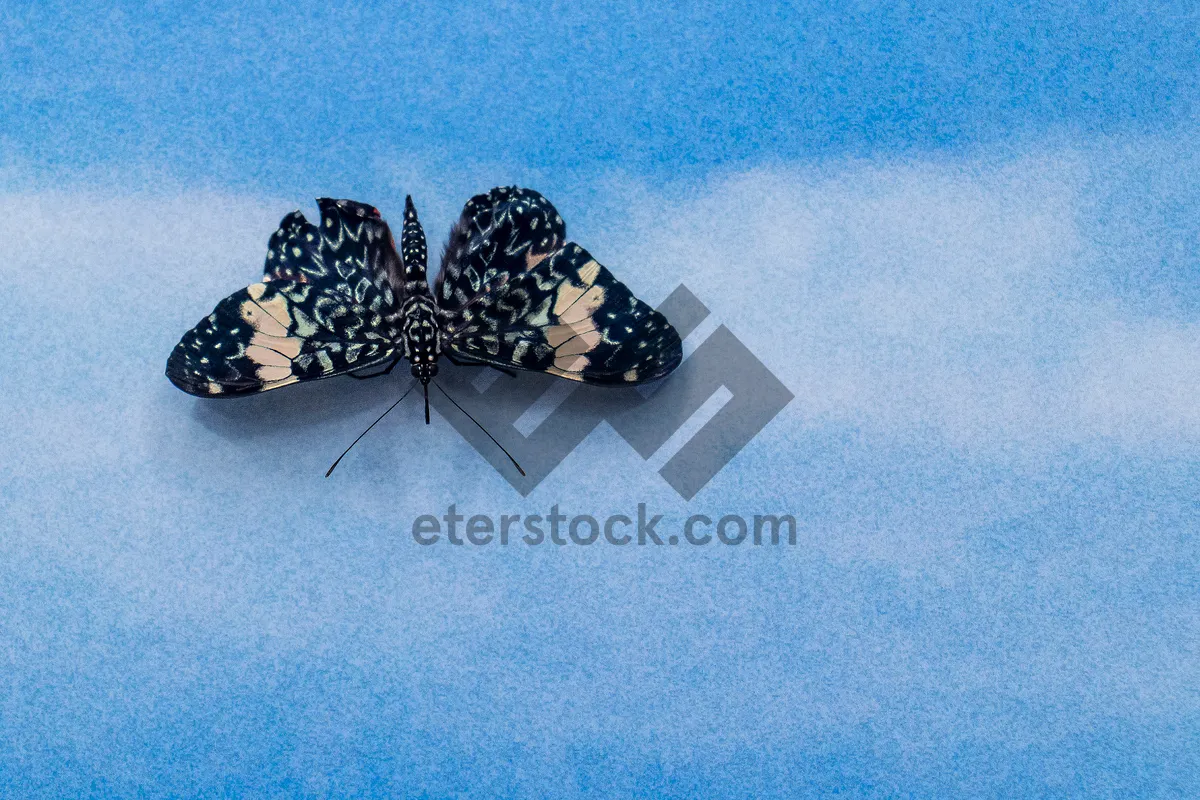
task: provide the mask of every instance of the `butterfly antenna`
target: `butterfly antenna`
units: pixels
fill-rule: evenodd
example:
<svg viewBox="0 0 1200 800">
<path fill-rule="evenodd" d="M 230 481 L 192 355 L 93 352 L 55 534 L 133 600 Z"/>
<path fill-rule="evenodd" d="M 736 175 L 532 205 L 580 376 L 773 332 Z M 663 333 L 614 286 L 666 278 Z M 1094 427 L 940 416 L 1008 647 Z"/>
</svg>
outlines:
<svg viewBox="0 0 1200 800">
<path fill-rule="evenodd" d="M 511 461 L 522 476 L 526 476 L 525 472 L 519 464 L 501 443 L 496 440 L 491 434 L 438 384 L 434 383 L 435 387 L 444 395 L 465 415 L 491 439 Z"/>
<path fill-rule="evenodd" d="M 331 466 L 325 475 L 328 478 L 344 457 L 365 435 L 389 413 L 412 391 L 416 384 L 415 381 L 390 407 L 353 441 Z"/>
</svg>

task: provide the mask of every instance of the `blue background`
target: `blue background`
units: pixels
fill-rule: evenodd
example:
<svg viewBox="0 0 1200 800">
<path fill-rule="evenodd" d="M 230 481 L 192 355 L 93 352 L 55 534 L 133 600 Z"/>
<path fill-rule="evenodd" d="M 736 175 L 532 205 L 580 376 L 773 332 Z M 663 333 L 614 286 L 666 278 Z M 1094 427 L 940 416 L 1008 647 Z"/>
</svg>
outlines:
<svg viewBox="0 0 1200 800">
<path fill-rule="evenodd" d="M 7 3 L 0 12 L 0 267 L 5 285 L 0 438 L 0 786 L 11 796 L 916 796 L 1195 796 L 1200 794 L 1200 566 L 1200 321 L 1196 9 L 1180 3 L 585 4 L 458 3 L 451 5 Z M 426 429 L 413 405 L 396 410 L 326 482 L 327 464 L 406 384 L 339 379 L 230 403 L 206 403 L 176 392 L 160 374 L 170 347 L 217 299 L 257 277 L 267 238 L 282 214 L 318 195 L 356 197 L 396 218 L 406 193 L 414 194 L 435 251 L 465 198 L 498 183 L 533 185 L 560 207 L 571 234 L 652 304 L 683 282 L 797 395 L 792 404 L 688 504 L 618 437 L 603 425 L 528 498 L 521 498 L 439 417 Z M 677 526 L 689 514 L 792 512 L 801 523 L 797 547 L 418 547 L 408 534 L 414 517 L 455 505 L 465 513 L 633 513 L 642 501 Z"/>
</svg>

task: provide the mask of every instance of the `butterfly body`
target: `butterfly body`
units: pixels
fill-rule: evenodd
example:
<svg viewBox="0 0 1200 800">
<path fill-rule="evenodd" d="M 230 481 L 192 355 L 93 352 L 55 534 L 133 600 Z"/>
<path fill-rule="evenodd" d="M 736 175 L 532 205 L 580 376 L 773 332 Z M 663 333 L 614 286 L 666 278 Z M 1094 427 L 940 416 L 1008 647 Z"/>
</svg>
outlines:
<svg viewBox="0 0 1200 800">
<path fill-rule="evenodd" d="M 181 390 L 201 397 L 230 397 L 260 392 L 299 382 L 347 374 L 363 378 L 362 371 L 383 365 L 387 373 L 402 359 L 408 360 L 413 376 L 426 385 L 436 376 L 440 356 L 462 363 L 544 372 L 581 382 L 605 385 L 630 385 L 663 377 L 682 359 L 679 336 L 663 316 L 643 303 L 580 246 L 566 240 L 565 224 L 553 206 L 535 191 L 501 186 L 471 199 L 451 232 L 432 291 L 427 278 L 427 242 L 411 199 L 407 198 L 398 251 L 388 225 L 374 207 L 347 200 L 319 199 L 319 228 L 297 211 L 285 216 L 269 243 L 263 280 L 229 296 L 179 341 L 168 360 L 166 375 Z"/>
<path fill-rule="evenodd" d="M 438 310 L 429 289 L 427 278 L 427 249 L 425 236 L 418 219 L 410 196 L 406 201 L 405 216 L 401 240 L 401 251 L 404 281 L 403 290 L 405 299 L 401 307 L 402 331 L 401 349 L 403 357 L 410 361 L 412 375 L 426 385 L 437 373 L 437 360 L 442 351 L 443 341 Z"/>
</svg>

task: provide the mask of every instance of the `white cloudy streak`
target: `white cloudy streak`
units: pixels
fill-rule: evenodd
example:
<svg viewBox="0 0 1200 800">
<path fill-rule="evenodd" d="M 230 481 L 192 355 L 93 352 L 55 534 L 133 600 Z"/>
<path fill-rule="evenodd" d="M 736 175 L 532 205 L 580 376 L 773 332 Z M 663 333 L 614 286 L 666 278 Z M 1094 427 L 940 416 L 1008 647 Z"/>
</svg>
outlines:
<svg viewBox="0 0 1200 800">
<path fill-rule="evenodd" d="M 1138 324 L 1109 324 L 1083 349 L 1070 385 L 1076 393 L 1071 404 L 1077 409 L 1080 428 L 1093 434 L 1123 441 L 1137 441 L 1152 438 L 1166 442 L 1200 439 L 1200 325 L 1145 322 Z"/>
<path fill-rule="evenodd" d="M 1120 148 L 1066 148 L 1021 156 L 826 164 L 818 168 L 763 168 L 720 176 L 688 192 L 614 178 L 606 191 L 586 195 L 612 198 L 610 208 L 575 208 L 571 198 L 557 199 L 576 237 L 652 302 L 683 281 L 797 394 L 787 415 L 805 426 L 852 425 L 881 436 L 937 438 L 956 446 L 1052 447 L 1101 437 L 1132 446 L 1176 445 L 1200 440 L 1196 395 L 1198 331 L 1195 325 L 1136 314 L 1097 284 L 1097 268 L 1118 262 L 1138 271 L 1138 231 L 1114 229 L 1102 242 L 1089 239 L 1087 180 L 1104 171 L 1096 163 L 1130 156 L 1128 142 Z M 3 273 L 10 286 L 55 285 L 45 301 L 61 322 L 88 307 L 92 327 L 117 325 L 116 310 L 156 301 L 177 305 L 194 296 L 189 314 L 239 281 L 253 278 L 273 222 L 295 203 L 210 192 L 114 195 L 92 188 L 80 194 L 66 189 L 0 195 L 0 237 L 7 245 Z M 447 214 L 428 214 L 431 240 L 439 241 Z M 440 210 L 453 200 L 433 194 L 429 206 Z M 1172 231 L 1155 233 L 1167 248 Z"/>
<path fill-rule="evenodd" d="M 631 205 L 597 237 L 614 251 L 601 257 L 619 270 L 649 267 L 660 295 L 677 279 L 692 288 L 798 395 L 794 406 L 808 425 L 849 424 L 897 436 L 934 435 L 956 445 L 1011 444 L 1040 447 L 1111 436 L 1129 445 L 1155 445 L 1200 440 L 1197 397 L 1198 328 L 1131 313 L 1098 283 L 1098 267 L 1137 256 L 1119 241 L 1093 242 L 1087 237 L 1085 183 L 1097 154 L 1066 151 L 997 161 L 850 163 L 818 170 L 764 169 L 725 177 L 690 197 L 667 196 L 617 180 L 613 191 L 631 199 Z"/>
</svg>

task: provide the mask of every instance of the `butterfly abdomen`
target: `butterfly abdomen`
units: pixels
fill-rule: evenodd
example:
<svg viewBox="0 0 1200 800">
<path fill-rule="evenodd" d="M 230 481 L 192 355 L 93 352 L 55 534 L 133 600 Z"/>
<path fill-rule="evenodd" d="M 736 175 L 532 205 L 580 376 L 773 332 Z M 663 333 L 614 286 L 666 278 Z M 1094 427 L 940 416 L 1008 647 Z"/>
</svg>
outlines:
<svg viewBox="0 0 1200 800">
<path fill-rule="evenodd" d="M 403 268 L 403 292 L 406 297 L 426 296 L 430 294 L 427 279 L 427 247 L 426 238 L 416 212 L 411 196 L 407 196 L 401 236 L 401 256 Z"/>
</svg>

